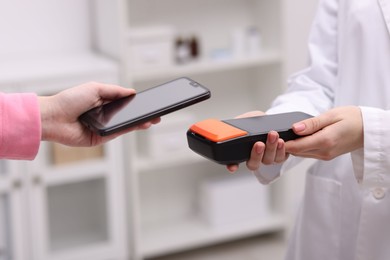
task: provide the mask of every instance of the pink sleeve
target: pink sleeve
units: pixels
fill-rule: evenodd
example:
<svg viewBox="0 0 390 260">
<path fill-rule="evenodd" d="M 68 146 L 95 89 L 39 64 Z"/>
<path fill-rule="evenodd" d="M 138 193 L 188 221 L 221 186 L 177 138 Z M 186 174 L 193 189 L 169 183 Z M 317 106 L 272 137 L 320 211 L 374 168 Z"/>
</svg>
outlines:
<svg viewBox="0 0 390 260">
<path fill-rule="evenodd" d="M 39 148 L 41 137 L 41 123 L 39 105 L 37 96 L 31 93 L 17 94 L 8 94 L 0 93 L 0 159 L 22 159 L 31 160 L 35 158 Z"/>
</svg>

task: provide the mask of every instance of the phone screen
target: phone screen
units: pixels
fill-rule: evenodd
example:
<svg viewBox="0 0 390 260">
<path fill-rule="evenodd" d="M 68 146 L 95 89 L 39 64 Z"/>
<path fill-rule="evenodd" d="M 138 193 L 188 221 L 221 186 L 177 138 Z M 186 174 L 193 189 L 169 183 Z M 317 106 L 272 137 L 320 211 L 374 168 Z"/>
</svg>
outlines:
<svg viewBox="0 0 390 260">
<path fill-rule="evenodd" d="M 87 112 L 80 117 L 81 121 L 100 135 L 107 135 L 144 122 L 196 103 L 206 99 L 210 97 L 210 92 L 207 88 L 192 80 L 187 78 L 180 78 L 138 93 L 134 95 L 111 102 L 100 107 L 95 108 Z"/>
</svg>

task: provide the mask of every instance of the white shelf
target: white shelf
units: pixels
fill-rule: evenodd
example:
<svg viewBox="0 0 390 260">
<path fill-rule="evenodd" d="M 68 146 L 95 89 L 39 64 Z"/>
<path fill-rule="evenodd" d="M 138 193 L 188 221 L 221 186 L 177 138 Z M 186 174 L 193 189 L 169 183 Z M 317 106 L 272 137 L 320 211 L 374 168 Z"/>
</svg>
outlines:
<svg viewBox="0 0 390 260">
<path fill-rule="evenodd" d="M 170 224 L 164 223 L 158 226 L 148 225 L 144 230 L 141 247 L 143 257 L 151 257 L 159 255 L 167 254 L 208 245 L 224 242 L 245 237 L 252 235 L 279 231 L 284 229 L 287 223 L 284 217 L 278 214 L 272 214 L 268 219 L 258 219 L 235 225 L 231 225 L 224 227 L 213 228 L 207 225 L 199 219 L 193 218 L 177 221 Z"/>
<path fill-rule="evenodd" d="M 238 58 L 229 58 L 218 60 L 203 59 L 198 61 L 191 62 L 187 64 L 179 65 L 157 69 L 139 71 L 135 71 L 129 74 L 130 78 L 135 81 L 144 81 L 163 78 L 169 78 L 187 75 L 191 75 L 205 73 L 213 73 L 223 71 L 253 67 L 277 63 L 281 62 L 281 55 L 277 51 L 269 50 L 264 50 L 263 53 L 258 56 L 254 57 Z"/>
<path fill-rule="evenodd" d="M 31 90 L 36 90 L 36 87 L 34 83 L 39 82 L 41 85 L 47 82 L 54 81 L 59 82 L 78 81 L 91 80 L 94 78 L 99 78 L 108 77 L 113 78 L 113 75 L 117 75 L 117 64 L 108 58 L 86 51 L 84 52 L 66 53 L 47 55 L 34 56 L 14 57 L 11 59 L 0 60 L 0 87 L 4 86 L 5 87 L 9 84 L 13 85 L 17 84 L 32 85 Z"/>
<path fill-rule="evenodd" d="M 64 254 L 69 254 L 69 250 L 66 249 L 72 248 L 72 251 L 75 250 L 79 251 L 84 250 L 88 247 L 94 247 L 98 248 L 103 246 L 107 246 L 110 242 L 103 242 L 107 240 L 106 235 L 98 232 L 99 231 L 93 232 L 92 231 L 88 233 L 84 232 L 76 236 L 68 238 L 63 239 L 60 241 L 54 241 L 53 243 L 51 252 L 54 256 Z"/>
<path fill-rule="evenodd" d="M 190 3 L 192 12 L 186 13 L 180 10 L 187 10 L 189 6 L 178 0 L 160 3 L 152 11 L 150 2 L 139 0 L 127 1 L 126 23 L 122 27 L 122 36 L 123 52 L 118 55 L 125 69 L 123 78 L 128 85 L 140 90 L 171 79 L 184 76 L 192 77 L 211 89 L 213 99 L 198 106 L 189 108 L 192 118 L 188 126 L 194 121 L 209 118 L 231 118 L 241 113 L 266 108 L 281 89 L 282 81 L 281 75 L 283 71 L 285 61 L 281 44 L 281 36 L 282 1 L 212 1 L 202 0 L 202 4 Z M 129 166 L 132 184 L 135 178 L 138 190 L 131 186 L 132 197 L 131 206 L 137 214 L 129 216 L 130 221 L 134 221 L 137 231 L 134 237 L 135 259 L 144 259 L 206 246 L 259 234 L 286 230 L 287 221 L 282 214 L 272 214 L 266 219 L 259 219 L 222 228 L 213 227 L 204 222 L 197 215 L 187 216 L 193 209 L 198 190 L 196 186 L 211 177 L 227 174 L 226 167 L 212 162 L 195 153 L 181 143 L 182 149 L 164 149 L 161 143 L 157 142 L 152 129 L 145 134 L 137 134 L 137 142 L 134 142 Z M 131 43 L 126 36 L 129 29 L 135 29 L 155 25 L 170 25 L 182 36 L 193 34 L 200 40 L 202 58 L 183 64 L 176 64 L 168 66 L 151 66 L 142 70 L 137 70 L 127 52 Z M 236 28 L 246 28 L 253 25 L 257 26 L 262 34 L 262 48 L 259 55 L 238 57 L 234 56 L 235 50 L 231 37 Z M 218 50 L 226 50 L 226 57 L 212 59 L 211 54 Z M 172 128 L 183 133 L 176 138 L 185 138 L 186 128 L 180 129 Z M 271 198 L 272 208 L 280 209 L 280 205 Z M 112 49 L 103 47 L 110 54 Z M 175 113 L 176 118 L 185 118 Z M 202 19 L 199 19 L 198 13 L 202 13 Z M 111 28 L 109 24 L 104 28 Z M 175 13 L 186 14 L 182 16 Z"/>
<path fill-rule="evenodd" d="M 140 171 L 149 171 L 158 170 L 162 168 L 173 167 L 195 163 L 204 162 L 209 162 L 201 156 L 196 154 L 190 150 L 183 152 L 178 152 L 167 154 L 166 156 L 154 157 L 148 157 L 144 156 L 139 158 L 137 163 Z"/>
<path fill-rule="evenodd" d="M 97 159 L 95 160 L 91 160 L 76 164 L 72 165 L 56 167 L 49 167 L 46 171 L 42 172 L 46 183 L 49 185 L 56 185 L 69 183 L 76 182 L 81 182 L 95 179 L 105 177 L 109 171 L 106 161 Z"/>
<path fill-rule="evenodd" d="M 90 245 L 86 245 L 79 248 L 75 248 L 71 251 L 59 251 L 51 254 L 50 259 L 53 260 L 59 260 L 80 259 L 89 259 L 91 255 L 98 255 L 103 259 L 110 259 L 113 254 L 111 249 L 110 251 L 110 243 L 95 243 L 97 244 Z"/>
</svg>

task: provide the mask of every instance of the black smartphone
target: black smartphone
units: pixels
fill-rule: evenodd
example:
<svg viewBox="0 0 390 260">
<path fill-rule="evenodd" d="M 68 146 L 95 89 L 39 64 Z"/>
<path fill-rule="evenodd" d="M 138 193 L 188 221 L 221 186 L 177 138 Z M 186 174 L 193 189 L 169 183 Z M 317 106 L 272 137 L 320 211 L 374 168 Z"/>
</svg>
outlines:
<svg viewBox="0 0 390 260">
<path fill-rule="evenodd" d="M 211 96 L 209 89 L 197 82 L 186 77 L 182 77 L 145 90 L 125 98 L 119 99 L 92 109 L 81 115 L 79 120 L 93 131 L 102 136 L 110 135 L 130 127 L 141 124 L 150 120 L 191 105 L 207 99 Z"/>
</svg>

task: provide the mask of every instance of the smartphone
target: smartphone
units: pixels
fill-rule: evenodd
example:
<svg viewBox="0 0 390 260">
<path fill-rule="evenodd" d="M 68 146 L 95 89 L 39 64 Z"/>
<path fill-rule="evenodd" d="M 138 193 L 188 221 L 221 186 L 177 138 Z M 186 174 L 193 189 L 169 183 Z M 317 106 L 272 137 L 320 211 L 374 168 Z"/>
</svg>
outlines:
<svg viewBox="0 0 390 260">
<path fill-rule="evenodd" d="M 79 119 L 83 124 L 99 135 L 104 136 L 110 135 L 130 127 L 135 126 L 180 109 L 210 98 L 211 94 L 209 89 L 197 82 L 186 77 L 182 77 L 154 87 L 145 90 L 128 97 L 122 98 L 92 109 L 81 115 Z"/>
</svg>

